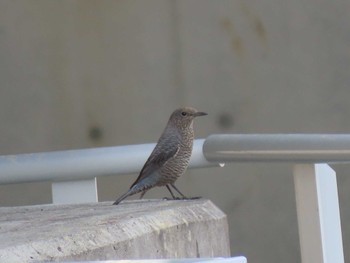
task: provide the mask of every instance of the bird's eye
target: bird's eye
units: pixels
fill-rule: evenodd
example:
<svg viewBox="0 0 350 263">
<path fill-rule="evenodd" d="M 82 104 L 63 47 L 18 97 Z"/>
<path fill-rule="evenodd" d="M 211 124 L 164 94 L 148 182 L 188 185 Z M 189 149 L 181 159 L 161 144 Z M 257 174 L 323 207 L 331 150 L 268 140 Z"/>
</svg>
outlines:
<svg viewBox="0 0 350 263">
<path fill-rule="evenodd" d="M 181 112 L 182 117 L 183 116 L 186 116 L 188 114 L 185 112 Z"/>
</svg>

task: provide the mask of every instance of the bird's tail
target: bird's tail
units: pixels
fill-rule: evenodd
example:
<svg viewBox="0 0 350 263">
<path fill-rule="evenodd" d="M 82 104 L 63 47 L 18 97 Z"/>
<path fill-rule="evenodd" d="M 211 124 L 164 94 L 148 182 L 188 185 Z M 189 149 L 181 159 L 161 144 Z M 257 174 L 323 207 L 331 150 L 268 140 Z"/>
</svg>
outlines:
<svg viewBox="0 0 350 263">
<path fill-rule="evenodd" d="M 117 199 L 113 204 L 113 205 L 117 205 L 122 201 L 129 196 L 136 194 L 142 191 L 142 189 L 140 188 L 136 185 L 130 189 L 124 194 Z"/>
<path fill-rule="evenodd" d="M 123 200 L 129 196 L 133 194 L 129 192 L 131 192 L 131 188 L 130 190 L 118 198 L 113 204 L 113 205 L 117 205 Z"/>
</svg>

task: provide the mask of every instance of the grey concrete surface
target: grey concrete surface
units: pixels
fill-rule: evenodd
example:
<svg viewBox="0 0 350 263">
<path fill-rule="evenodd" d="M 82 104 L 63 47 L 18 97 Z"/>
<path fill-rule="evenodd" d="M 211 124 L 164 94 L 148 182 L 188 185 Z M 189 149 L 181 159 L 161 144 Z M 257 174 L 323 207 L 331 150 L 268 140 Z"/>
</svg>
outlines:
<svg viewBox="0 0 350 263">
<path fill-rule="evenodd" d="M 0 208 L 0 262 L 33 262 L 71 260 L 105 260 L 109 259 L 156 258 L 224 257 L 230 256 L 230 250 L 228 228 L 226 215 L 210 201 L 205 199 L 186 201 L 177 201 L 153 200 L 127 201 L 113 207 L 112 202 L 97 203 L 80 205 L 41 205 L 33 206 Z"/>
</svg>

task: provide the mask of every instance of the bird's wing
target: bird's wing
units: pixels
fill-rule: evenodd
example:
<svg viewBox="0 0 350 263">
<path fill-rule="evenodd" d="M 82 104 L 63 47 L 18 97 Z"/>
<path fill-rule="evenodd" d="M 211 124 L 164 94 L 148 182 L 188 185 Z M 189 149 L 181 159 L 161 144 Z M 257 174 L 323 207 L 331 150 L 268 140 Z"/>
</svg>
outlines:
<svg viewBox="0 0 350 263">
<path fill-rule="evenodd" d="M 139 181 L 160 169 L 163 165 L 172 158 L 176 156 L 180 148 L 180 143 L 176 142 L 178 141 L 173 139 L 175 138 L 168 137 L 168 138 L 163 139 L 161 144 L 158 143 L 147 160 L 142 169 L 138 177 L 135 182 L 134 182 L 130 188 L 131 188 L 139 182 Z"/>
</svg>

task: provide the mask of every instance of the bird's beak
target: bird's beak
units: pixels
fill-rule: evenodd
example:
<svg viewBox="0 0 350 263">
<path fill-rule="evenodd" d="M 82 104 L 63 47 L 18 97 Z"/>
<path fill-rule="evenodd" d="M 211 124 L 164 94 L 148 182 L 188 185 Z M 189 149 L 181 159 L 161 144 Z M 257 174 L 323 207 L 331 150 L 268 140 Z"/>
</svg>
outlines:
<svg viewBox="0 0 350 263">
<path fill-rule="evenodd" d="M 203 112 L 196 112 L 194 115 L 195 117 L 209 115 L 207 113 Z"/>
</svg>

